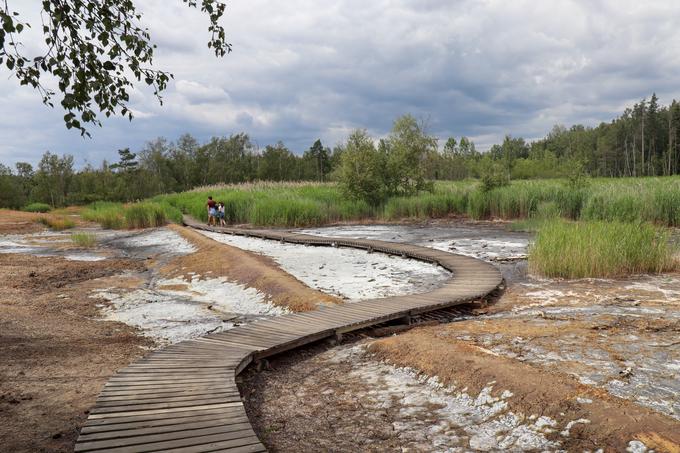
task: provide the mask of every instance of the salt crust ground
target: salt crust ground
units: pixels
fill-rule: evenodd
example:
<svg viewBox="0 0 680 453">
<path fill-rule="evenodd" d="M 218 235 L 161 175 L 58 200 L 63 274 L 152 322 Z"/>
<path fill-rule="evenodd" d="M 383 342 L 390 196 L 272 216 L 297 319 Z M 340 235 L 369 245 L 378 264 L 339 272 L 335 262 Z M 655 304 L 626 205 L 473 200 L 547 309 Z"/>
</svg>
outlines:
<svg viewBox="0 0 680 453">
<path fill-rule="evenodd" d="M 124 323 L 141 329 L 144 334 L 153 338 L 161 343 L 174 343 L 208 333 L 228 329 L 234 326 L 232 322 L 238 315 L 267 316 L 276 316 L 287 312 L 285 309 L 272 305 L 263 294 L 254 289 L 218 278 L 199 279 L 199 275 L 194 275 L 190 282 L 180 279 L 161 279 L 153 281 L 153 287 L 148 289 L 140 289 L 130 292 L 117 292 L 115 287 L 96 291 L 92 297 L 105 299 L 113 305 L 104 309 L 105 319 Z M 182 286 L 182 290 L 164 290 L 159 288 Z"/>
<path fill-rule="evenodd" d="M 438 286 L 450 277 L 450 273 L 438 266 L 400 257 L 394 257 L 379 253 L 370 254 L 364 251 L 356 249 L 303 246 L 259 239 L 208 232 L 202 233 L 217 241 L 240 248 L 269 256 L 277 262 L 281 268 L 311 287 L 352 301 L 425 292 Z"/>
<path fill-rule="evenodd" d="M 680 275 L 636 276 L 626 281 L 588 279 L 562 282 L 546 281 L 534 281 L 518 284 L 507 297 L 521 297 L 525 302 L 508 310 L 490 315 L 483 321 L 496 326 L 484 332 L 483 323 L 478 326 L 480 330 L 468 333 L 466 329 L 459 329 L 459 339 L 472 341 L 498 354 L 550 368 L 562 370 L 577 377 L 582 383 L 603 388 L 613 395 L 630 400 L 680 420 L 680 342 L 676 341 L 680 328 Z M 551 332 L 556 326 L 561 326 L 561 333 Z M 523 325 L 520 330 L 513 329 L 517 325 Z"/>
<path fill-rule="evenodd" d="M 474 257 L 489 261 L 503 261 L 527 258 L 528 236 L 523 233 L 507 232 L 501 229 L 484 226 L 455 225 L 451 226 L 414 226 L 392 225 L 365 225 L 363 226 L 346 226 L 326 227 L 301 230 L 302 233 L 330 237 L 340 237 L 374 239 L 398 242 L 405 242 Z"/>
<path fill-rule="evenodd" d="M 502 391 L 498 397 L 491 396 L 496 382 L 490 382 L 476 395 L 470 395 L 467 390 L 443 385 L 434 377 L 425 376 L 409 368 L 400 368 L 366 358 L 363 345 L 332 349 L 325 353 L 323 359 L 327 359 L 330 363 L 351 362 L 352 366 L 348 378 L 364 382 L 368 387 L 365 392 L 358 392 L 354 397 L 361 399 L 365 409 L 380 410 L 393 405 L 399 406 L 398 418 L 392 422 L 397 435 L 405 443 L 401 448 L 442 452 L 461 452 L 470 450 L 487 451 L 496 449 L 518 451 L 553 450 L 558 449 L 559 443 L 546 439 L 545 434 L 561 430 L 563 436 L 568 436 L 570 425 L 559 427 L 557 421 L 545 416 L 518 414 L 508 409 L 508 401 L 513 395 L 508 391 Z M 575 422 L 588 423 L 587 419 Z"/>
<path fill-rule="evenodd" d="M 392 451 L 417 452 L 519 451 L 567 451 L 579 426 L 591 424 L 587 418 L 557 420 L 541 413 L 524 413 L 512 408 L 516 396 L 492 380 L 477 390 L 455 385 L 444 385 L 435 377 L 428 376 L 408 367 L 399 367 L 380 361 L 366 350 L 373 340 L 363 340 L 357 343 L 315 352 L 305 359 L 275 359 L 272 365 L 277 372 L 249 373 L 246 377 L 247 408 L 258 433 L 271 451 L 359 451 L 373 452 Z M 638 441 L 631 441 L 628 445 L 640 451 L 646 446 Z M 589 451 L 602 453 L 604 449 L 594 446 Z"/>
<path fill-rule="evenodd" d="M 173 343 L 205 334 L 233 327 L 233 321 L 242 315 L 261 316 L 275 316 L 288 312 L 270 303 L 265 295 L 254 289 L 220 278 L 201 277 L 193 272 L 187 272 L 185 278 L 166 279 L 162 278 L 152 278 L 146 288 L 130 291 L 119 291 L 114 288 L 103 289 L 95 292 L 92 297 L 106 300 L 111 304 L 104 309 L 105 319 L 122 322 L 140 328 L 144 334 L 153 338 L 161 343 Z M 152 254 L 157 260 L 164 261 L 169 257 L 187 255 L 197 250 L 190 243 L 176 233 L 166 228 L 147 231 L 117 240 L 132 254 L 136 248 Z"/>
</svg>

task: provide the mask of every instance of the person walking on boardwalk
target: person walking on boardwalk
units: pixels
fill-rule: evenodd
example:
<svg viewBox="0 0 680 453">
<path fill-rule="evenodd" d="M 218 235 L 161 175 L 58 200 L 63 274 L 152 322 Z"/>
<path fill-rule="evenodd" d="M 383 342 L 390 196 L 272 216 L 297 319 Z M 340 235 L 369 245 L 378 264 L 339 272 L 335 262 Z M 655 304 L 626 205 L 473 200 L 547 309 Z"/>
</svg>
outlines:
<svg viewBox="0 0 680 453">
<path fill-rule="evenodd" d="M 213 200 L 212 196 L 208 196 L 208 200 L 206 205 L 208 214 L 208 225 L 211 225 L 216 226 L 216 222 L 217 210 L 216 202 L 214 201 Z"/>
</svg>

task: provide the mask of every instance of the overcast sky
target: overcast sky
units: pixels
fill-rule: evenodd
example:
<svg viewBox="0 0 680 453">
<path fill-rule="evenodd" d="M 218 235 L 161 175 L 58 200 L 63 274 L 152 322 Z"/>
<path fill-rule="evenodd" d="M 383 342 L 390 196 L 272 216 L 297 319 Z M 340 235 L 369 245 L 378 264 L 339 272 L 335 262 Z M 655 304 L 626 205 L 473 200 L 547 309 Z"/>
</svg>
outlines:
<svg viewBox="0 0 680 453">
<path fill-rule="evenodd" d="M 395 117 L 408 112 L 427 121 L 431 131 L 444 142 L 448 136 L 470 136 L 482 151 L 509 134 L 531 138 L 541 137 L 555 124 L 596 124 L 613 119 L 623 108 L 655 91 L 664 105 L 680 95 L 680 1 L 674 0 L 505 1 L 402 0 L 290 1 L 230 0 L 223 23 L 235 51 L 219 60 L 207 48 L 207 18 L 178 0 L 138 0 L 153 39 L 158 44 L 156 66 L 176 75 L 159 106 L 149 90 L 134 91 L 131 104 L 137 115 L 131 123 L 121 119 L 108 120 L 87 139 L 63 127 L 63 110 L 44 108 L 36 92 L 17 84 L 4 67 L 0 71 L 0 162 L 11 165 L 18 161 L 37 162 L 44 151 L 73 154 L 79 167 L 86 161 L 98 165 L 102 159 L 116 160 L 118 148 L 141 149 L 147 141 L 161 135 L 171 140 L 188 131 L 203 142 L 211 136 L 245 132 L 261 147 L 279 140 L 300 153 L 319 137 L 329 147 L 343 140 L 352 128 L 365 128 L 376 137 L 387 134 Z M 26 11 L 40 8 L 36 0 L 10 0 L 10 6 Z"/>
</svg>

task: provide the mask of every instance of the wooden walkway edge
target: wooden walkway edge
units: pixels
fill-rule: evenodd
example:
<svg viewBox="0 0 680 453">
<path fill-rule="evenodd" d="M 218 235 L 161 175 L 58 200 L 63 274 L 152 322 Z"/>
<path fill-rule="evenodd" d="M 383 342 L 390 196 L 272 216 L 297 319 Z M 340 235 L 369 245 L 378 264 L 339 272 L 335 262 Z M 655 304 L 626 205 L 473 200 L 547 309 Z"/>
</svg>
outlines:
<svg viewBox="0 0 680 453">
<path fill-rule="evenodd" d="M 452 272 L 452 277 L 442 286 L 428 293 L 368 300 L 342 305 L 323 307 L 315 311 L 286 315 L 245 325 L 220 333 L 184 341 L 150 353 L 131 365 L 118 371 L 106 384 L 79 435 L 75 448 L 75 452 L 116 452 L 125 453 L 158 451 L 181 452 L 261 452 L 266 450 L 252 429 L 234 379 L 244 368 L 254 361 L 322 339 L 387 321 L 444 308 L 484 296 L 496 289 L 502 280 L 500 272 L 492 265 L 477 259 L 414 245 L 371 240 L 328 238 L 280 231 L 210 227 L 185 217 L 185 225 L 201 230 L 260 238 L 298 244 L 355 248 L 412 258 L 437 264 Z"/>
</svg>

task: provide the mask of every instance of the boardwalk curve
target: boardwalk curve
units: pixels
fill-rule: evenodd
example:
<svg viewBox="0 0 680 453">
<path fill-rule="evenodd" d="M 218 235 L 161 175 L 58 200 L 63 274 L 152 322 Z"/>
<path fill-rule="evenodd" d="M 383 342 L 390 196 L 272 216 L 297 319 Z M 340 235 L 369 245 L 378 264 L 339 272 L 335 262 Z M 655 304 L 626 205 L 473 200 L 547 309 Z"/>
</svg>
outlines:
<svg viewBox="0 0 680 453">
<path fill-rule="evenodd" d="M 323 339 L 384 322 L 451 306 L 484 296 L 498 287 L 502 280 L 500 272 L 492 265 L 477 259 L 414 245 L 371 240 L 328 238 L 280 231 L 210 227 L 185 217 L 184 225 L 201 230 L 254 237 L 291 243 L 319 246 L 348 247 L 407 257 L 437 264 L 452 272 L 452 277 L 442 286 L 427 293 L 367 300 L 349 304 L 323 307 L 313 311 L 286 315 L 245 325 L 223 332 L 181 342 L 151 353 L 112 376 L 98 397 L 81 431 L 75 447 L 76 452 L 117 452 L 124 453 L 157 451 L 184 452 L 228 451 L 233 452 L 257 452 L 266 451 L 250 425 L 234 378 L 252 362 Z"/>
</svg>

